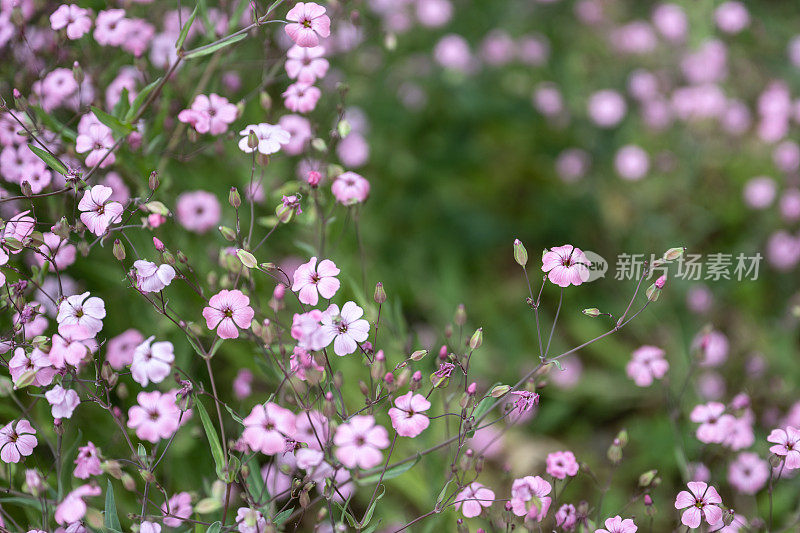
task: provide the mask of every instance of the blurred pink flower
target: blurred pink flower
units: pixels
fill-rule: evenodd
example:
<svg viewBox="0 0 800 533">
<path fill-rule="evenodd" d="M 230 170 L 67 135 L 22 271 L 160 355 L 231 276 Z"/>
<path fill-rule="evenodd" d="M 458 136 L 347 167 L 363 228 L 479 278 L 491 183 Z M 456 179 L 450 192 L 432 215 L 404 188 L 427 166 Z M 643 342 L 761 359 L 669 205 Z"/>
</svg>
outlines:
<svg viewBox="0 0 800 533">
<path fill-rule="evenodd" d="M 185 192 L 178 196 L 177 201 L 176 214 L 178 222 L 186 229 L 190 231 L 202 234 L 217 226 L 221 217 L 221 207 L 215 195 L 207 191 L 197 190 L 199 191 Z"/>
<path fill-rule="evenodd" d="M 78 39 L 90 31 L 92 23 L 90 16 L 91 12 L 76 5 L 72 4 L 61 4 L 58 9 L 50 15 L 50 22 L 53 30 L 59 30 L 66 27 L 66 34 L 69 39 L 74 40 Z"/>
<path fill-rule="evenodd" d="M 76 478 L 83 479 L 87 479 L 91 476 L 101 475 L 103 472 L 101 465 L 98 448 L 89 440 L 86 445 L 79 448 L 77 457 L 74 462 L 76 466 L 73 474 Z"/>
<path fill-rule="evenodd" d="M 150 336 L 135 348 L 131 365 L 131 373 L 134 381 L 145 387 L 150 383 L 161 383 L 169 374 L 175 358 L 174 353 L 174 348 L 171 342 L 165 341 L 161 341 L 153 343 L 155 336 Z"/>
<path fill-rule="evenodd" d="M 51 406 L 51 413 L 54 419 L 65 418 L 70 419 L 76 407 L 81 403 L 77 392 L 71 389 L 65 389 L 60 385 L 56 385 L 44 394 L 47 401 Z"/>
<path fill-rule="evenodd" d="M 75 523 L 82 519 L 86 514 L 87 508 L 84 498 L 101 495 L 101 490 L 99 487 L 92 485 L 82 485 L 70 492 L 55 509 L 55 519 L 57 523 L 62 525 Z"/>
<path fill-rule="evenodd" d="M 534 520 L 538 522 L 542 522 L 548 512 L 551 503 L 551 499 L 548 495 L 552 488 L 550 484 L 539 476 L 527 476 L 513 481 L 511 492 L 511 505 L 513 514 L 517 516 L 525 517 L 525 520 Z"/>
<path fill-rule="evenodd" d="M 665 352 L 660 347 L 644 345 L 635 350 L 632 355 L 632 359 L 628 363 L 626 367 L 626 372 L 630 378 L 634 380 L 635 384 L 640 387 L 646 387 L 651 385 L 655 379 L 659 379 L 663 378 L 669 368 L 669 364 L 664 358 Z"/>
<path fill-rule="evenodd" d="M 547 454 L 546 463 L 546 469 L 547 473 L 555 478 L 563 480 L 567 477 L 574 477 L 578 472 L 579 466 L 574 454 L 570 451 L 559 451 Z"/>
<path fill-rule="evenodd" d="M 770 475 L 769 464 L 755 453 L 751 452 L 743 452 L 738 455 L 734 461 L 729 464 L 727 481 L 740 492 L 744 494 L 755 494 L 765 486 Z"/>
<path fill-rule="evenodd" d="M 388 433 L 384 427 L 375 424 L 374 416 L 369 415 L 355 415 L 350 418 L 348 422 L 341 425 L 337 428 L 333 441 L 336 446 L 335 456 L 346 468 L 357 468 L 368 469 L 376 466 L 382 462 L 382 454 L 380 450 L 389 447 Z"/>
</svg>

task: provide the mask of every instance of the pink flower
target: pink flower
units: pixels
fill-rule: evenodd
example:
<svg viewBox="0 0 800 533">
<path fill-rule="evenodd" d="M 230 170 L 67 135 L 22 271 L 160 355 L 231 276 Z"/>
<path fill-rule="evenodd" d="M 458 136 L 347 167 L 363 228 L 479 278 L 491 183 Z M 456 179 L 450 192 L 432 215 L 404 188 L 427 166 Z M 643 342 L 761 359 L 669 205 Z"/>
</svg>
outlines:
<svg viewBox="0 0 800 533">
<path fill-rule="evenodd" d="M 260 154 L 269 155 L 275 153 L 281 150 L 282 145 L 288 144 L 291 139 L 291 134 L 280 126 L 265 123 L 247 125 L 239 134 L 243 136 L 239 142 L 239 148 L 246 153 L 251 153 L 257 150 Z M 251 147 L 249 143 L 250 132 L 256 135 L 257 143 L 256 147 Z"/>
<path fill-rule="evenodd" d="M 282 129 L 290 133 L 290 139 L 289 143 L 283 146 L 284 152 L 290 155 L 297 155 L 303 152 L 306 145 L 313 137 L 311 125 L 308 119 L 299 115 L 289 114 L 281 117 L 278 124 Z"/>
<path fill-rule="evenodd" d="M 669 364 L 664 358 L 665 353 L 661 348 L 645 345 L 634 351 L 631 358 L 626 367 L 626 372 L 629 377 L 634 380 L 635 384 L 640 387 L 646 387 L 651 385 L 655 379 L 659 379 L 663 378 L 669 368 Z"/>
<path fill-rule="evenodd" d="M 332 339 L 329 336 L 322 328 L 320 322 L 324 313 L 320 311 L 315 309 L 303 314 L 294 314 L 291 329 L 291 337 L 298 341 L 298 347 L 306 350 L 317 351 L 322 349 L 329 345 Z"/>
<path fill-rule="evenodd" d="M 553 283 L 563 288 L 573 285 L 577 286 L 588 280 L 589 276 L 588 266 L 589 262 L 584 253 L 579 249 L 571 245 L 565 245 L 552 248 L 544 254 L 543 259 L 542 271 L 548 273 L 548 279 Z"/>
<path fill-rule="evenodd" d="M 300 380 L 305 381 L 306 379 L 306 371 L 313 370 L 320 373 L 324 371 L 324 367 L 316 362 L 313 356 L 305 349 L 297 345 L 290 356 L 290 370 L 293 375 L 297 376 Z"/>
<path fill-rule="evenodd" d="M 240 369 L 233 382 L 233 391 L 238 400 L 243 400 L 250 396 L 252 392 L 252 387 L 253 375 L 251 371 L 247 369 Z"/>
<path fill-rule="evenodd" d="M 363 310 L 353 302 L 346 302 L 340 312 L 339 307 L 333 304 L 321 315 L 321 329 L 326 341 L 325 346 L 333 342 L 335 355 L 342 356 L 347 355 L 356 351 L 358 344 L 367 340 L 369 333 L 370 325 L 368 321 L 362 318 Z"/>
<path fill-rule="evenodd" d="M 697 405 L 692 411 L 690 415 L 691 421 L 700 424 L 696 433 L 698 440 L 705 443 L 717 443 L 722 442 L 727 432 L 727 428 L 729 424 L 734 417 L 731 415 L 725 415 L 725 405 L 718 402 L 710 402 L 704 405 Z"/>
<path fill-rule="evenodd" d="M 86 157 L 85 162 L 87 166 L 92 167 L 100 163 L 100 168 L 106 168 L 115 162 L 115 155 L 111 150 L 115 143 L 112 130 L 108 127 L 99 122 L 91 122 L 85 128 L 81 128 L 82 122 L 79 125 L 79 132 L 76 141 L 75 148 L 76 152 L 81 153 L 90 152 Z M 99 184 L 94 187 L 101 187 Z"/>
<path fill-rule="evenodd" d="M 59 385 L 55 385 L 53 388 L 45 393 L 45 397 L 51 406 L 51 411 L 52 415 L 55 419 L 64 418 L 71 418 L 75 408 L 79 405 L 80 401 L 78 393 L 71 389 L 65 389 Z"/>
<path fill-rule="evenodd" d="M 259 510 L 248 507 L 240 507 L 237 511 L 236 519 L 237 529 L 240 533 L 264 533 L 266 530 L 267 524 L 266 520 Z"/>
<path fill-rule="evenodd" d="M 326 14 L 326 8 L 313 2 L 299 2 L 286 14 L 286 19 L 291 22 L 284 27 L 286 33 L 298 46 L 305 47 L 315 47 L 319 45 L 320 37 L 327 38 L 330 34 L 330 19 Z"/>
<path fill-rule="evenodd" d="M 605 528 L 596 529 L 594 533 L 635 533 L 638 529 L 632 519 L 623 519 L 618 515 L 614 517 L 606 519 L 605 524 Z"/>
<path fill-rule="evenodd" d="M 555 519 L 556 525 L 560 527 L 565 531 L 572 531 L 574 530 L 578 520 L 577 511 L 574 505 L 570 504 L 563 504 L 558 510 L 555 515 Z"/>
<path fill-rule="evenodd" d="M 295 439 L 308 445 L 308 449 L 321 451 L 327 442 L 329 437 L 330 431 L 328 420 L 323 414 L 317 411 L 309 411 L 299 414 L 296 418 L 296 432 Z"/>
<path fill-rule="evenodd" d="M 213 93 L 207 96 L 202 94 L 196 96 L 189 109 L 181 111 L 178 115 L 179 121 L 191 124 L 200 134 L 209 133 L 213 135 L 219 135 L 227 131 L 228 125 L 235 121 L 238 113 L 237 107 L 226 98 Z"/>
<path fill-rule="evenodd" d="M 76 258 L 77 250 L 75 246 L 51 232 L 47 232 L 43 234 L 43 243 L 39 248 L 40 254 L 36 254 L 34 258 L 37 264 L 41 267 L 47 265 L 48 271 L 52 266 L 57 270 L 62 270 L 75 262 Z"/>
<path fill-rule="evenodd" d="M 121 9 L 111 9 L 99 12 L 96 21 L 96 26 L 94 32 L 94 37 L 98 44 L 103 45 L 120 46 L 127 37 L 128 29 L 127 25 L 129 21 L 125 18 L 125 10 Z"/>
<path fill-rule="evenodd" d="M 457 495 L 455 501 L 455 509 L 460 510 L 465 518 L 472 518 L 480 515 L 484 507 L 490 507 L 495 499 L 495 493 L 478 482 L 472 482 Z"/>
<path fill-rule="evenodd" d="M 704 359 L 700 362 L 701 366 L 715 367 L 720 365 L 727 359 L 729 348 L 729 343 L 727 337 L 722 333 L 715 330 L 701 332 L 693 341 L 692 346 L 700 350 Z"/>
<path fill-rule="evenodd" d="M 204 308 L 202 314 L 210 331 L 216 329 L 220 339 L 232 339 L 237 338 L 239 333 L 237 327 L 246 329 L 250 327 L 255 311 L 249 306 L 250 298 L 238 290 L 222 290 L 209 300 L 209 306 Z"/>
<path fill-rule="evenodd" d="M 800 429 L 788 425 L 785 429 L 774 429 L 767 438 L 767 441 L 776 444 L 770 447 L 770 452 L 785 458 L 785 469 L 790 470 L 800 468 Z"/>
<path fill-rule="evenodd" d="M 66 27 L 66 34 L 69 39 L 74 40 L 78 39 L 90 31 L 92 23 L 90 16 L 90 11 L 73 4 L 62 4 L 55 12 L 50 15 L 51 28 L 56 31 Z"/>
<path fill-rule="evenodd" d="M 302 304 L 314 306 L 318 304 L 318 294 L 326 299 L 331 299 L 339 289 L 340 283 L 336 276 L 341 272 L 332 261 L 327 259 L 320 261 L 319 265 L 316 265 L 317 257 L 312 257 L 308 262 L 298 267 L 295 271 L 293 276 L 294 280 L 291 291 L 298 292 L 298 298 Z"/>
<path fill-rule="evenodd" d="M 564 480 L 567 476 L 573 477 L 578 473 L 579 466 L 574 454 L 570 451 L 559 451 L 548 454 L 546 461 L 547 466 L 546 469 L 547 473 L 555 478 Z"/>
<path fill-rule="evenodd" d="M 162 512 L 166 518 L 162 519 L 165 526 L 175 528 L 180 527 L 184 520 L 192 515 L 191 495 L 187 492 L 180 492 L 172 497 L 162 505 Z"/>
<path fill-rule="evenodd" d="M 151 381 L 154 383 L 161 383 L 169 374 L 171 366 L 174 361 L 174 349 L 172 343 L 167 341 L 163 341 L 152 343 L 154 336 L 151 336 L 135 348 L 131 365 L 131 373 L 134 380 L 145 388 Z"/>
<path fill-rule="evenodd" d="M 643 149 L 635 145 L 627 145 L 620 148 L 616 154 L 614 159 L 615 169 L 621 178 L 632 181 L 637 181 L 645 177 L 650 168 L 649 156 Z"/>
<path fill-rule="evenodd" d="M 132 363 L 135 349 L 145 340 L 143 336 L 137 329 L 129 329 L 121 334 L 114 337 L 109 340 L 106 346 L 106 361 L 115 369 L 120 369 Z"/>
<path fill-rule="evenodd" d="M 733 462 L 729 465 L 728 474 L 728 482 L 741 493 L 751 495 L 755 494 L 766 485 L 769 478 L 769 464 L 755 453 L 749 452 L 744 452 L 739 454 Z"/>
<path fill-rule="evenodd" d="M 357 468 L 368 469 L 376 466 L 382 462 L 382 454 L 380 450 L 389 447 L 388 433 L 384 427 L 375 424 L 374 416 L 368 415 L 357 415 L 351 417 L 348 422 L 341 425 L 337 428 L 333 441 L 336 446 L 335 455 L 338 460 L 348 468 Z"/>
<path fill-rule="evenodd" d="M 348 171 L 341 174 L 337 177 L 332 185 L 332 191 L 338 202 L 344 205 L 351 205 L 364 202 L 369 195 L 370 189 L 370 182 L 355 172 Z"/>
<path fill-rule="evenodd" d="M 602 90 L 592 94 L 589 99 L 588 104 L 588 112 L 591 119 L 598 126 L 604 128 L 610 128 L 617 125 L 623 119 L 627 109 L 625 101 L 621 95 L 617 91 L 611 90 Z"/>
<path fill-rule="evenodd" d="M 300 113 L 307 113 L 314 110 L 318 101 L 321 97 L 321 93 L 320 89 L 311 84 L 306 82 L 298 81 L 288 87 L 286 91 L 281 95 L 284 97 L 284 104 L 286 108 L 293 112 Z"/>
<path fill-rule="evenodd" d="M 704 519 L 711 526 L 715 525 L 722 520 L 722 509 L 717 505 L 722 503 L 722 500 L 715 488 L 708 485 L 704 482 L 700 482 L 692 481 L 687 484 L 689 491 L 682 491 L 677 495 L 675 503 L 675 508 L 679 510 L 685 509 L 681 518 L 681 522 L 689 528 L 698 528 Z"/>
<path fill-rule="evenodd" d="M 102 299 L 98 297 L 90 297 L 88 291 L 78 295 L 73 295 L 68 297 L 60 303 L 56 320 L 59 325 L 59 331 L 63 326 L 74 325 L 81 326 L 85 328 L 94 336 L 102 329 L 103 325 L 102 320 L 106 315 L 105 305 Z"/>
<path fill-rule="evenodd" d="M 91 485 L 82 485 L 68 494 L 61 503 L 58 504 L 55 511 L 55 519 L 57 523 L 62 525 L 76 523 L 85 516 L 87 509 L 86 503 L 82 499 L 89 497 L 101 495 L 101 488 Z"/>
<path fill-rule="evenodd" d="M 206 191 L 199 190 L 183 193 L 178 196 L 177 203 L 176 214 L 178 222 L 185 228 L 190 231 L 202 234 L 217 226 L 221 217 L 221 207 L 215 195 Z"/>
<path fill-rule="evenodd" d="M 74 462 L 76 465 L 73 475 L 77 478 L 82 479 L 86 479 L 93 475 L 97 476 L 103 473 L 99 456 L 99 449 L 89 440 L 86 445 L 78 449 L 78 454 Z"/>
<path fill-rule="evenodd" d="M 37 446 L 38 442 L 35 436 L 36 431 L 27 420 L 21 419 L 15 423 L 10 422 L 0 430 L 0 460 L 6 463 L 18 463 L 21 457 L 29 456 L 33 453 L 33 449 Z"/>
<path fill-rule="evenodd" d="M 738 33 L 748 26 L 750 21 L 750 16 L 748 10 L 742 2 L 736 1 L 726 1 L 718 6 L 714 13 L 714 17 L 717 27 L 722 31 L 726 33 L 733 34 Z"/>
<path fill-rule="evenodd" d="M 422 433 L 429 425 L 430 421 L 428 417 L 422 413 L 431 407 L 431 403 L 421 394 L 416 394 L 409 392 L 396 398 L 395 403 L 395 407 L 388 409 L 388 414 L 391 419 L 393 428 L 395 429 L 398 435 L 408 437 L 415 437 Z"/>
<path fill-rule="evenodd" d="M 526 477 L 514 480 L 512 485 L 511 498 L 510 502 L 512 507 L 512 511 L 516 516 L 525 517 L 525 520 L 534 520 L 541 522 L 547 514 L 551 502 L 551 498 L 547 496 L 550 492 L 552 488 L 550 484 L 539 476 L 526 476 Z"/>
<path fill-rule="evenodd" d="M 3 231 L 3 240 L 13 239 L 27 245 L 29 239 L 35 228 L 35 221 L 32 216 L 28 216 L 29 211 L 25 211 L 15 215 L 9 219 Z M 10 253 L 15 254 L 20 253 L 21 249 L 16 250 L 10 249 Z"/>
<path fill-rule="evenodd" d="M 140 524 L 139 529 L 139 533 L 161 533 L 161 525 L 157 523 L 148 521 L 145 521 Z"/>
<path fill-rule="evenodd" d="M 86 191 L 79 203 L 78 207 L 81 212 L 80 219 L 94 235 L 101 236 L 106 232 L 110 224 L 116 223 L 120 222 L 123 209 L 122 204 L 108 200 L 113 192 L 111 188 L 103 185 L 96 185 Z"/>
<path fill-rule="evenodd" d="M 138 405 L 131 407 L 128 412 L 128 427 L 135 430 L 138 438 L 156 443 L 161 439 L 169 438 L 179 427 L 180 416 L 181 412 L 176 403 L 176 391 L 162 393 L 158 391 L 139 392 L 137 396 Z"/>
<path fill-rule="evenodd" d="M 285 65 L 286 72 L 290 79 L 296 79 L 303 83 L 313 84 L 318 79 L 324 78 L 329 68 L 329 62 L 324 58 L 325 50 L 324 46 L 308 47 L 294 46 L 287 51 L 287 59 Z"/>
<path fill-rule="evenodd" d="M 67 365 L 77 368 L 84 360 L 88 352 L 96 350 L 97 345 L 94 339 L 95 333 L 83 325 L 77 324 L 65 324 L 58 327 L 61 333 L 53 335 L 52 340 L 52 346 L 48 355 L 50 363 L 57 369 L 63 369 Z"/>
<path fill-rule="evenodd" d="M 296 430 L 295 415 L 290 411 L 272 402 L 255 405 L 249 415 L 243 420 L 245 427 L 242 435 L 242 439 L 252 451 L 259 451 L 267 455 L 273 455 L 285 451 L 286 445 L 286 438 L 293 438 Z"/>
<path fill-rule="evenodd" d="M 136 280 L 137 286 L 141 291 L 146 293 L 153 292 L 159 292 L 169 285 L 175 276 L 175 271 L 173 267 L 167 264 L 157 265 L 151 262 L 143 260 L 138 260 L 134 262 L 134 267 L 136 271 Z"/>
<path fill-rule="evenodd" d="M 56 371 L 51 364 L 48 355 L 43 352 L 38 348 L 34 348 L 30 353 L 26 353 L 24 348 L 19 347 L 14 350 L 14 355 L 10 360 L 8 366 L 12 381 L 16 384 L 25 374 L 30 373 L 34 374 L 32 385 L 42 387 L 49 385 L 51 383 Z"/>
</svg>

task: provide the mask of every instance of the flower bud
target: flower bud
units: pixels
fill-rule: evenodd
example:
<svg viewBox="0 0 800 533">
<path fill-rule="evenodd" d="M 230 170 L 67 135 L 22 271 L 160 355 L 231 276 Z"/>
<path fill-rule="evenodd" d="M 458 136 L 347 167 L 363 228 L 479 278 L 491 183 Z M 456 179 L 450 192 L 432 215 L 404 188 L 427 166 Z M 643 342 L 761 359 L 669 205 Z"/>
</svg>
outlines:
<svg viewBox="0 0 800 533">
<path fill-rule="evenodd" d="M 473 396 L 476 394 L 477 390 L 477 386 L 476 382 L 472 382 L 467 388 L 467 391 L 466 391 L 468 395 Z"/>
<path fill-rule="evenodd" d="M 656 280 L 654 284 L 659 290 L 664 288 L 664 287 L 666 283 L 667 279 L 666 275 L 662 275 Z"/>
<path fill-rule="evenodd" d="M 257 267 L 258 264 L 256 258 L 249 252 L 243 249 L 237 249 L 236 254 L 241 263 L 247 268 L 250 269 Z"/>
<path fill-rule="evenodd" d="M 236 232 L 232 229 L 226 226 L 219 226 L 219 230 L 223 237 L 228 241 L 232 242 L 236 240 Z"/>
<path fill-rule="evenodd" d="M 172 253 L 168 251 L 164 251 L 161 255 L 163 261 L 167 264 L 171 266 L 173 266 L 176 264 L 176 260 Z"/>
<path fill-rule="evenodd" d="M 482 344 L 483 337 L 482 328 L 478 328 L 474 333 L 470 340 L 469 345 L 472 350 L 479 348 Z"/>
<path fill-rule="evenodd" d="M 512 388 L 508 385 L 497 385 L 490 391 L 490 396 L 494 398 L 498 398 L 503 396 L 508 393 Z"/>
<path fill-rule="evenodd" d="M 69 224 L 65 217 L 62 217 L 58 222 L 51 227 L 51 231 L 63 240 L 67 240 L 70 234 Z"/>
<path fill-rule="evenodd" d="M 654 283 L 647 289 L 646 294 L 647 299 L 651 302 L 657 301 L 661 293 L 661 289 L 657 285 L 657 283 Z"/>
<path fill-rule="evenodd" d="M 686 249 L 685 247 L 675 247 L 671 248 L 664 253 L 663 258 L 667 261 L 672 261 L 677 259 L 681 257 L 685 253 Z"/>
<path fill-rule="evenodd" d="M 259 96 L 259 100 L 261 107 L 265 110 L 269 111 L 272 106 L 272 99 L 270 95 L 267 91 L 262 91 Z"/>
<path fill-rule="evenodd" d="M 514 252 L 514 259 L 521 267 L 525 268 L 528 261 L 528 255 L 527 251 L 522 243 L 519 239 L 515 239 L 513 246 Z"/>
<path fill-rule="evenodd" d="M 248 134 L 248 138 L 247 145 L 251 150 L 255 150 L 258 146 L 259 144 L 259 140 L 256 134 L 253 130 L 250 130 Z"/>
<path fill-rule="evenodd" d="M 30 197 L 33 193 L 32 188 L 28 180 L 23 180 L 21 184 L 21 190 L 22 194 L 26 197 Z"/>
<path fill-rule="evenodd" d="M 387 298 L 382 282 L 377 282 L 374 293 L 374 301 L 379 304 L 382 304 L 386 302 Z"/>
<path fill-rule="evenodd" d="M 120 239 L 115 239 L 113 245 L 112 252 L 114 256 L 117 260 L 122 261 L 126 258 L 126 253 L 125 248 Z"/>
<path fill-rule="evenodd" d="M 655 478 L 657 474 L 657 470 L 653 469 L 648 471 L 644 473 L 639 476 L 639 486 L 643 488 L 649 487 Z"/>
<path fill-rule="evenodd" d="M 154 246 L 157 251 L 162 252 L 166 249 L 165 246 L 161 240 L 156 237 L 153 237 L 153 242 Z"/>
<path fill-rule="evenodd" d="M 421 360 L 428 354 L 428 350 L 416 350 L 411 354 L 410 358 L 411 360 L 416 362 Z"/>
<path fill-rule="evenodd" d="M 150 173 L 148 184 L 151 191 L 155 191 L 159 186 L 160 185 L 160 181 L 158 176 L 158 172 L 159 171 L 155 170 Z"/>
<path fill-rule="evenodd" d="M 310 171 L 307 176 L 307 181 L 309 185 L 313 188 L 317 187 L 321 181 L 322 177 L 321 173 L 317 171 Z"/>
<path fill-rule="evenodd" d="M 327 146 L 324 140 L 320 138 L 315 138 L 311 141 L 311 145 L 313 149 L 319 152 L 326 152 L 327 150 Z"/>
<path fill-rule="evenodd" d="M 599 309 L 597 308 L 585 308 L 587 309 L 583 309 L 582 313 L 590 317 L 596 317 L 600 315 L 601 313 Z"/>
<path fill-rule="evenodd" d="M 466 323 L 467 316 L 464 304 L 459 304 L 456 311 L 454 318 L 455 325 L 462 326 Z"/>
<path fill-rule="evenodd" d="M 231 187 L 229 193 L 229 204 L 233 207 L 237 209 L 241 206 L 241 197 L 236 187 Z"/>
<path fill-rule="evenodd" d="M 337 128 L 337 132 L 340 138 L 343 139 L 347 137 L 350 133 L 352 129 L 351 124 L 345 118 L 339 121 Z"/>
</svg>

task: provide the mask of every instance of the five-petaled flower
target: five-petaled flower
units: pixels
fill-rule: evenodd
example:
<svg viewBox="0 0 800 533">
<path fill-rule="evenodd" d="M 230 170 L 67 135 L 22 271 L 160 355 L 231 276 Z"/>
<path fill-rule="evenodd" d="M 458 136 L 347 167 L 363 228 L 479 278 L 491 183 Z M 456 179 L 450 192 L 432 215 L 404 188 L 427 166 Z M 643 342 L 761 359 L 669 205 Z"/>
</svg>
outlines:
<svg viewBox="0 0 800 533">
<path fill-rule="evenodd" d="M 430 422 L 429 418 L 422 413 L 430 408 L 432 404 L 422 395 L 409 392 L 395 399 L 395 407 L 388 409 L 388 414 L 391 419 L 393 428 L 395 429 L 398 435 L 408 437 L 416 437 L 421 433 L 429 426 Z"/>
<path fill-rule="evenodd" d="M 548 273 L 548 279 L 553 283 L 563 288 L 573 285 L 577 286 L 588 280 L 589 276 L 589 261 L 583 251 L 571 245 L 565 245 L 552 248 L 543 255 L 543 260 L 542 271 Z"/>
<path fill-rule="evenodd" d="M 788 425 L 785 429 L 774 429 L 767 438 L 767 441 L 775 444 L 769 448 L 771 452 L 777 455 L 785 458 L 785 467 L 788 471 L 800 468 L 800 429 Z"/>
<path fill-rule="evenodd" d="M 250 327 L 255 311 L 249 306 L 250 298 L 238 290 L 222 290 L 209 300 L 209 306 L 205 307 L 202 313 L 207 325 L 208 329 L 212 330 L 216 329 L 218 336 L 223 339 L 232 339 L 237 338 L 239 333 L 237 327 L 246 329 Z"/>
<path fill-rule="evenodd" d="M 351 417 L 348 422 L 339 426 L 336 431 L 333 441 L 337 447 L 335 453 L 336 458 L 348 468 L 357 468 L 368 469 L 376 466 L 382 462 L 382 454 L 380 450 L 389 446 L 388 432 L 384 427 L 375 424 L 374 418 L 369 415 L 357 415 Z"/>
<path fill-rule="evenodd" d="M 102 185 L 96 185 L 86 191 L 80 201 L 78 207 L 81 212 L 80 218 L 82 223 L 95 235 L 102 236 L 111 224 L 120 222 L 123 208 L 119 202 L 108 201 L 113 192 L 112 188 Z"/>
<path fill-rule="evenodd" d="M 331 304 L 321 317 L 321 331 L 324 336 L 325 346 L 333 342 L 334 346 L 334 353 L 339 356 L 347 355 L 356 351 L 358 344 L 367 340 L 369 333 L 370 325 L 368 321 L 362 318 L 363 310 L 353 302 L 346 302 L 340 311 L 336 304 Z"/>
<path fill-rule="evenodd" d="M 460 509 L 464 517 L 469 518 L 476 517 L 480 515 L 484 507 L 490 507 L 495 499 L 495 495 L 493 491 L 487 488 L 478 482 L 472 482 L 457 495 L 455 501 L 455 506 L 456 510 Z"/>
<path fill-rule="evenodd" d="M 682 491 L 677 495 L 675 503 L 675 508 L 679 510 L 685 509 L 682 514 L 681 521 L 684 525 L 690 528 L 698 528 L 704 519 L 709 525 L 713 526 L 719 523 L 722 519 L 722 510 L 718 505 L 722 503 L 722 500 L 715 488 L 704 482 L 691 481 L 687 484 L 689 491 Z"/>
<path fill-rule="evenodd" d="M 10 422 L 0 430 L 0 460 L 6 463 L 18 463 L 22 457 L 29 456 L 33 453 L 33 449 L 37 446 L 38 442 L 35 436 L 36 432 L 28 420 L 22 419 L 16 422 Z"/>
<path fill-rule="evenodd" d="M 322 6 L 313 2 L 299 2 L 287 13 L 286 19 L 291 22 L 285 25 L 285 32 L 298 46 L 305 47 L 314 47 L 319 45 L 320 42 L 319 37 L 327 38 L 330 34 L 330 19 L 326 14 L 326 9 Z"/>
<path fill-rule="evenodd" d="M 317 264 L 317 257 L 312 257 L 308 262 L 298 267 L 294 272 L 293 279 L 292 291 L 297 292 L 299 301 L 304 304 L 314 306 L 318 304 L 318 296 L 328 299 L 332 298 L 340 287 L 340 281 L 335 277 L 341 272 L 331 260 L 324 259 Z"/>
</svg>

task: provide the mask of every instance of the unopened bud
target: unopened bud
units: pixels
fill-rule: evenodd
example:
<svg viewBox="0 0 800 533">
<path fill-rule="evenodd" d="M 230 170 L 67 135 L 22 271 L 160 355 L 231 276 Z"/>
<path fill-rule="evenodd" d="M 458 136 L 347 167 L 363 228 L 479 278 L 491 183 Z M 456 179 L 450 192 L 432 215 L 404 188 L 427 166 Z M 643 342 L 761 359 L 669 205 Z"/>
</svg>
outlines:
<svg viewBox="0 0 800 533">
<path fill-rule="evenodd" d="M 497 385 L 490 391 L 490 396 L 494 398 L 498 398 L 503 396 L 508 393 L 512 388 L 508 385 Z"/>
<path fill-rule="evenodd" d="M 588 316 L 592 317 L 596 317 L 600 315 L 601 313 L 599 309 L 597 308 L 585 308 L 587 309 L 583 309 L 582 313 Z"/>
<path fill-rule="evenodd" d="M 417 350 L 412 353 L 410 357 L 411 360 L 416 362 L 422 360 L 428 354 L 428 350 Z"/>
<path fill-rule="evenodd" d="M 659 289 L 663 289 L 666 283 L 667 279 L 666 275 L 662 275 L 655 281 L 654 285 Z"/>
<path fill-rule="evenodd" d="M 265 91 L 262 91 L 259 96 L 259 101 L 262 108 L 267 111 L 271 109 L 272 105 L 272 99 L 269 93 Z"/>
<path fill-rule="evenodd" d="M 310 171 L 307 176 L 307 180 L 308 184 L 312 187 L 317 187 L 322 179 L 322 174 L 317 171 Z"/>
<path fill-rule="evenodd" d="M 639 486 L 643 488 L 649 487 L 655 478 L 657 474 L 657 470 L 653 469 L 655 470 L 650 470 L 640 475 L 639 480 Z"/>
<path fill-rule="evenodd" d="M 256 268 L 258 264 L 256 259 L 253 254 L 243 249 L 237 249 L 236 254 L 241 263 L 248 269 Z"/>
<path fill-rule="evenodd" d="M 379 304 L 382 304 L 386 302 L 387 298 L 382 282 L 377 282 L 374 293 L 374 301 Z"/>
<path fill-rule="evenodd" d="M 482 328 L 478 328 L 474 333 L 470 340 L 469 345 L 472 350 L 479 348 L 482 344 L 483 337 Z"/>
<path fill-rule="evenodd" d="M 528 261 L 528 255 L 527 251 L 522 243 L 519 239 L 515 239 L 513 246 L 514 252 L 514 258 L 517 263 L 524 268 Z"/>
<path fill-rule="evenodd" d="M 459 304 L 456 311 L 454 318 L 455 325 L 462 326 L 466 323 L 467 316 L 464 304 Z"/>
<path fill-rule="evenodd" d="M 472 382 L 467 388 L 467 391 L 466 391 L 468 395 L 473 396 L 476 394 L 477 390 L 477 386 L 476 382 Z"/>
<path fill-rule="evenodd" d="M 153 242 L 154 246 L 157 251 L 162 252 L 166 249 L 165 246 L 161 240 L 156 237 L 153 237 Z"/>
<path fill-rule="evenodd" d="M 232 242 L 236 240 L 236 232 L 232 229 L 226 226 L 219 226 L 219 230 L 223 237 L 228 241 Z"/>
<path fill-rule="evenodd" d="M 117 260 L 122 261 L 126 258 L 126 253 L 125 248 L 120 239 L 115 239 L 113 246 L 112 252 L 114 256 Z"/>
<path fill-rule="evenodd" d="M 655 283 L 648 287 L 646 292 L 646 296 L 649 301 L 653 302 L 657 301 L 661 293 L 661 289 Z"/>
<path fill-rule="evenodd" d="M 158 175 L 158 171 L 154 170 L 155 171 L 152 171 L 149 177 L 148 183 L 150 191 L 155 191 L 159 186 L 160 185 L 160 181 Z"/>
<path fill-rule="evenodd" d="M 324 140 L 320 138 L 315 138 L 311 141 L 311 145 L 313 149 L 319 152 L 323 152 L 323 153 L 327 151 L 327 146 Z"/>
<path fill-rule="evenodd" d="M 259 144 L 259 140 L 255 131 L 251 130 L 250 130 L 248 134 L 248 138 L 247 145 L 251 150 L 255 150 L 258 146 Z"/>
<path fill-rule="evenodd" d="M 236 187 L 231 187 L 229 193 L 229 204 L 233 207 L 238 209 L 241 205 L 241 197 Z"/>
<path fill-rule="evenodd" d="M 668 261 L 672 261 L 677 259 L 681 257 L 685 253 L 686 249 L 685 247 L 675 247 L 671 248 L 664 253 L 663 258 Z"/>
<path fill-rule="evenodd" d="M 83 83 L 85 77 L 83 69 L 76 60 L 73 64 L 72 70 L 73 76 L 78 85 Z"/>
<path fill-rule="evenodd" d="M 51 231 L 63 240 L 67 240 L 70 234 L 69 224 L 65 217 L 62 217 L 57 223 L 52 226 Z"/>
<path fill-rule="evenodd" d="M 22 194 L 26 197 L 30 197 L 33 193 L 32 188 L 28 180 L 24 180 L 21 184 L 21 190 Z"/>
</svg>

